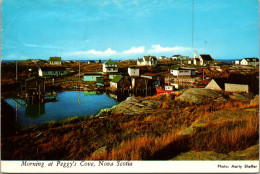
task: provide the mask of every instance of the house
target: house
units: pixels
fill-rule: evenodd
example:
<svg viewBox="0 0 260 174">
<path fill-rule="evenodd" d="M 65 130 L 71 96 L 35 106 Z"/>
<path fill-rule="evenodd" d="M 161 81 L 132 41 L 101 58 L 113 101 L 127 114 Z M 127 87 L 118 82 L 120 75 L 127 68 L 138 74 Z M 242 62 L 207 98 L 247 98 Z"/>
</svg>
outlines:
<svg viewBox="0 0 260 174">
<path fill-rule="evenodd" d="M 193 64 L 196 65 L 200 65 L 201 63 L 199 58 L 194 58 L 193 60 Z"/>
<path fill-rule="evenodd" d="M 259 59 L 257 58 L 246 58 L 242 59 L 242 60 L 240 64 L 242 65 L 257 66 L 259 65 Z"/>
<path fill-rule="evenodd" d="M 167 59 L 166 56 L 161 56 L 160 55 L 159 60 L 162 60 Z"/>
<path fill-rule="evenodd" d="M 170 59 L 176 60 L 180 60 L 181 56 L 182 55 L 174 55 L 170 57 L 172 58 Z"/>
<path fill-rule="evenodd" d="M 146 78 L 152 80 L 153 81 L 155 85 L 159 85 L 160 87 L 161 83 L 161 80 L 162 82 L 160 75 L 156 73 L 146 73 L 141 75 L 142 78 Z"/>
<path fill-rule="evenodd" d="M 108 60 L 107 61 L 103 63 L 103 72 L 107 73 L 108 72 L 118 72 L 118 68 L 116 63 L 110 59 Z"/>
<path fill-rule="evenodd" d="M 129 89 L 130 87 L 130 81 L 128 80 L 129 79 L 120 75 L 118 75 L 114 77 L 110 82 L 110 87 L 113 89 Z"/>
<path fill-rule="evenodd" d="M 38 70 L 38 75 L 42 77 L 47 76 L 62 76 L 67 74 L 66 68 L 62 67 L 39 67 Z"/>
<path fill-rule="evenodd" d="M 131 67 L 130 68 L 129 66 L 128 71 L 129 76 L 139 76 L 139 68 Z"/>
<path fill-rule="evenodd" d="M 90 60 L 89 59 L 88 64 L 94 64 L 96 62 L 92 60 Z"/>
<path fill-rule="evenodd" d="M 101 63 L 101 60 L 97 60 L 96 63 Z"/>
<path fill-rule="evenodd" d="M 259 91 L 259 79 L 254 75 L 246 75 L 236 74 L 232 74 L 227 78 L 220 78 L 212 79 L 205 88 L 207 89 L 220 90 L 224 90 L 230 92 L 244 92 L 249 93 L 247 92 L 258 93 Z"/>
<path fill-rule="evenodd" d="M 52 65 L 61 65 L 61 57 L 50 57 L 49 60 L 49 64 Z"/>
<path fill-rule="evenodd" d="M 235 65 L 240 65 L 241 60 L 236 60 L 235 63 Z"/>
<path fill-rule="evenodd" d="M 157 66 L 157 60 L 156 56 L 144 56 L 144 57 L 140 59 L 138 57 L 137 64 L 139 66 Z"/>
<path fill-rule="evenodd" d="M 213 63 L 214 61 L 210 55 L 208 54 L 200 54 L 199 57 L 200 62 L 200 66 L 208 65 Z"/>
<path fill-rule="evenodd" d="M 27 91 L 28 93 L 29 91 L 32 92 L 45 91 L 45 83 L 44 78 L 36 76 L 32 76 L 32 77 L 25 79 L 24 86 L 23 85 L 23 90 Z"/>
<path fill-rule="evenodd" d="M 195 76 L 196 74 L 195 69 L 189 69 L 181 68 L 178 68 L 170 70 L 170 73 L 175 76 L 179 77 L 180 76 Z"/>
<path fill-rule="evenodd" d="M 83 81 L 93 81 L 99 83 L 103 83 L 104 79 L 102 76 L 102 72 L 86 72 L 83 77 Z"/>
</svg>

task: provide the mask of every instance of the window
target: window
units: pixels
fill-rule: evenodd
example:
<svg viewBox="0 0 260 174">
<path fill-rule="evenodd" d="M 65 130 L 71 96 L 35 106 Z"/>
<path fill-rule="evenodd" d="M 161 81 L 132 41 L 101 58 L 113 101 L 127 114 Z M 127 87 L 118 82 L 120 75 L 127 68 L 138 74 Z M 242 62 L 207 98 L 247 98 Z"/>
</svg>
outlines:
<svg viewBox="0 0 260 174">
<path fill-rule="evenodd" d="M 52 71 L 52 74 L 55 74 L 55 71 Z"/>
</svg>

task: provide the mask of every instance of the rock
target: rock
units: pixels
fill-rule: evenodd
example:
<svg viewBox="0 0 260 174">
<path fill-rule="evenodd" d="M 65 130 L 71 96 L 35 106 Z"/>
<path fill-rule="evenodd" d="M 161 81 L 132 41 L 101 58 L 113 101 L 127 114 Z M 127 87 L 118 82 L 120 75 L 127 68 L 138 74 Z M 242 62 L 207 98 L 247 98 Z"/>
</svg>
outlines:
<svg viewBox="0 0 260 174">
<path fill-rule="evenodd" d="M 157 107 L 160 103 L 161 102 L 151 100 L 147 100 L 135 97 L 129 97 L 124 101 L 122 102 L 115 106 L 114 106 L 110 109 L 102 109 L 98 115 L 95 117 L 98 117 L 102 115 L 107 113 L 118 114 L 124 113 L 125 114 L 133 114 L 145 112 L 148 113 L 148 112 L 152 112 L 153 109 L 157 108 Z"/>
<path fill-rule="evenodd" d="M 187 90 L 186 90 L 178 97 L 176 98 L 182 101 L 195 103 L 197 104 L 202 103 L 207 100 L 215 98 L 220 95 L 220 92 L 219 92 L 212 90 L 201 88 L 191 88 Z"/>
<path fill-rule="evenodd" d="M 251 99 L 250 105 L 253 106 L 259 106 L 259 95 L 256 95 L 252 101 Z"/>
<path fill-rule="evenodd" d="M 228 97 L 231 97 L 229 98 L 236 100 L 243 101 L 250 100 L 243 95 L 243 94 L 238 93 L 234 93 Z"/>
<path fill-rule="evenodd" d="M 108 147 L 104 146 L 102 147 L 101 147 L 94 152 L 93 151 L 92 156 L 99 156 L 97 155 L 102 154 L 106 152 L 107 148 Z"/>
</svg>

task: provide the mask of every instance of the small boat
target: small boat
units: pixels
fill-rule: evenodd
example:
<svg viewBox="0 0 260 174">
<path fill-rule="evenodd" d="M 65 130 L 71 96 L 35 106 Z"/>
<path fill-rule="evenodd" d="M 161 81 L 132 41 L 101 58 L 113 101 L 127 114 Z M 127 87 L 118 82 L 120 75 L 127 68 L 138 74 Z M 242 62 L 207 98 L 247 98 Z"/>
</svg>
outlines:
<svg viewBox="0 0 260 174">
<path fill-rule="evenodd" d="M 175 87 L 173 86 L 165 86 L 164 88 L 160 87 L 161 88 L 156 88 L 156 90 L 157 94 L 166 93 L 171 93 L 175 92 Z"/>
</svg>

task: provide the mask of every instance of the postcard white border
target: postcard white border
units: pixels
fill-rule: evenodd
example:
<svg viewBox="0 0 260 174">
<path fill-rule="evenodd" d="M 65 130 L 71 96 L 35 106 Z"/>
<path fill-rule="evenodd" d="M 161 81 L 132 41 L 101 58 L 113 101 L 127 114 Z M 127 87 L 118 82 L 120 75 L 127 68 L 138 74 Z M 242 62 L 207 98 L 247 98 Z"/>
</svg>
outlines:
<svg viewBox="0 0 260 174">
<path fill-rule="evenodd" d="M 59 165 L 57 166 L 58 161 L 26 161 L 32 163 L 44 163 L 44 166 L 22 166 L 23 161 L 1 161 L 1 172 L 8 173 L 12 172 L 13 173 L 62 173 L 119 173 L 254 173 L 259 172 L 259 161 L 120 161 L 123 162 L 130 162 L 133 166 L 117 166 L 117 161 L 103 161 L 103 162 L 114 166 L 99 166 L 100 161 L 61 161 L 59 162 L 66 163 L 71 163 L 73 162 L 73 166 L 69 167 Z M 81 166 L 87 162 L 91 163 L 93 162 L 96 166 Z M 52 162 L 53 166 L 47 166 Z M 233 167 L 236 166 L 237 168 Z"/>
</svg>

